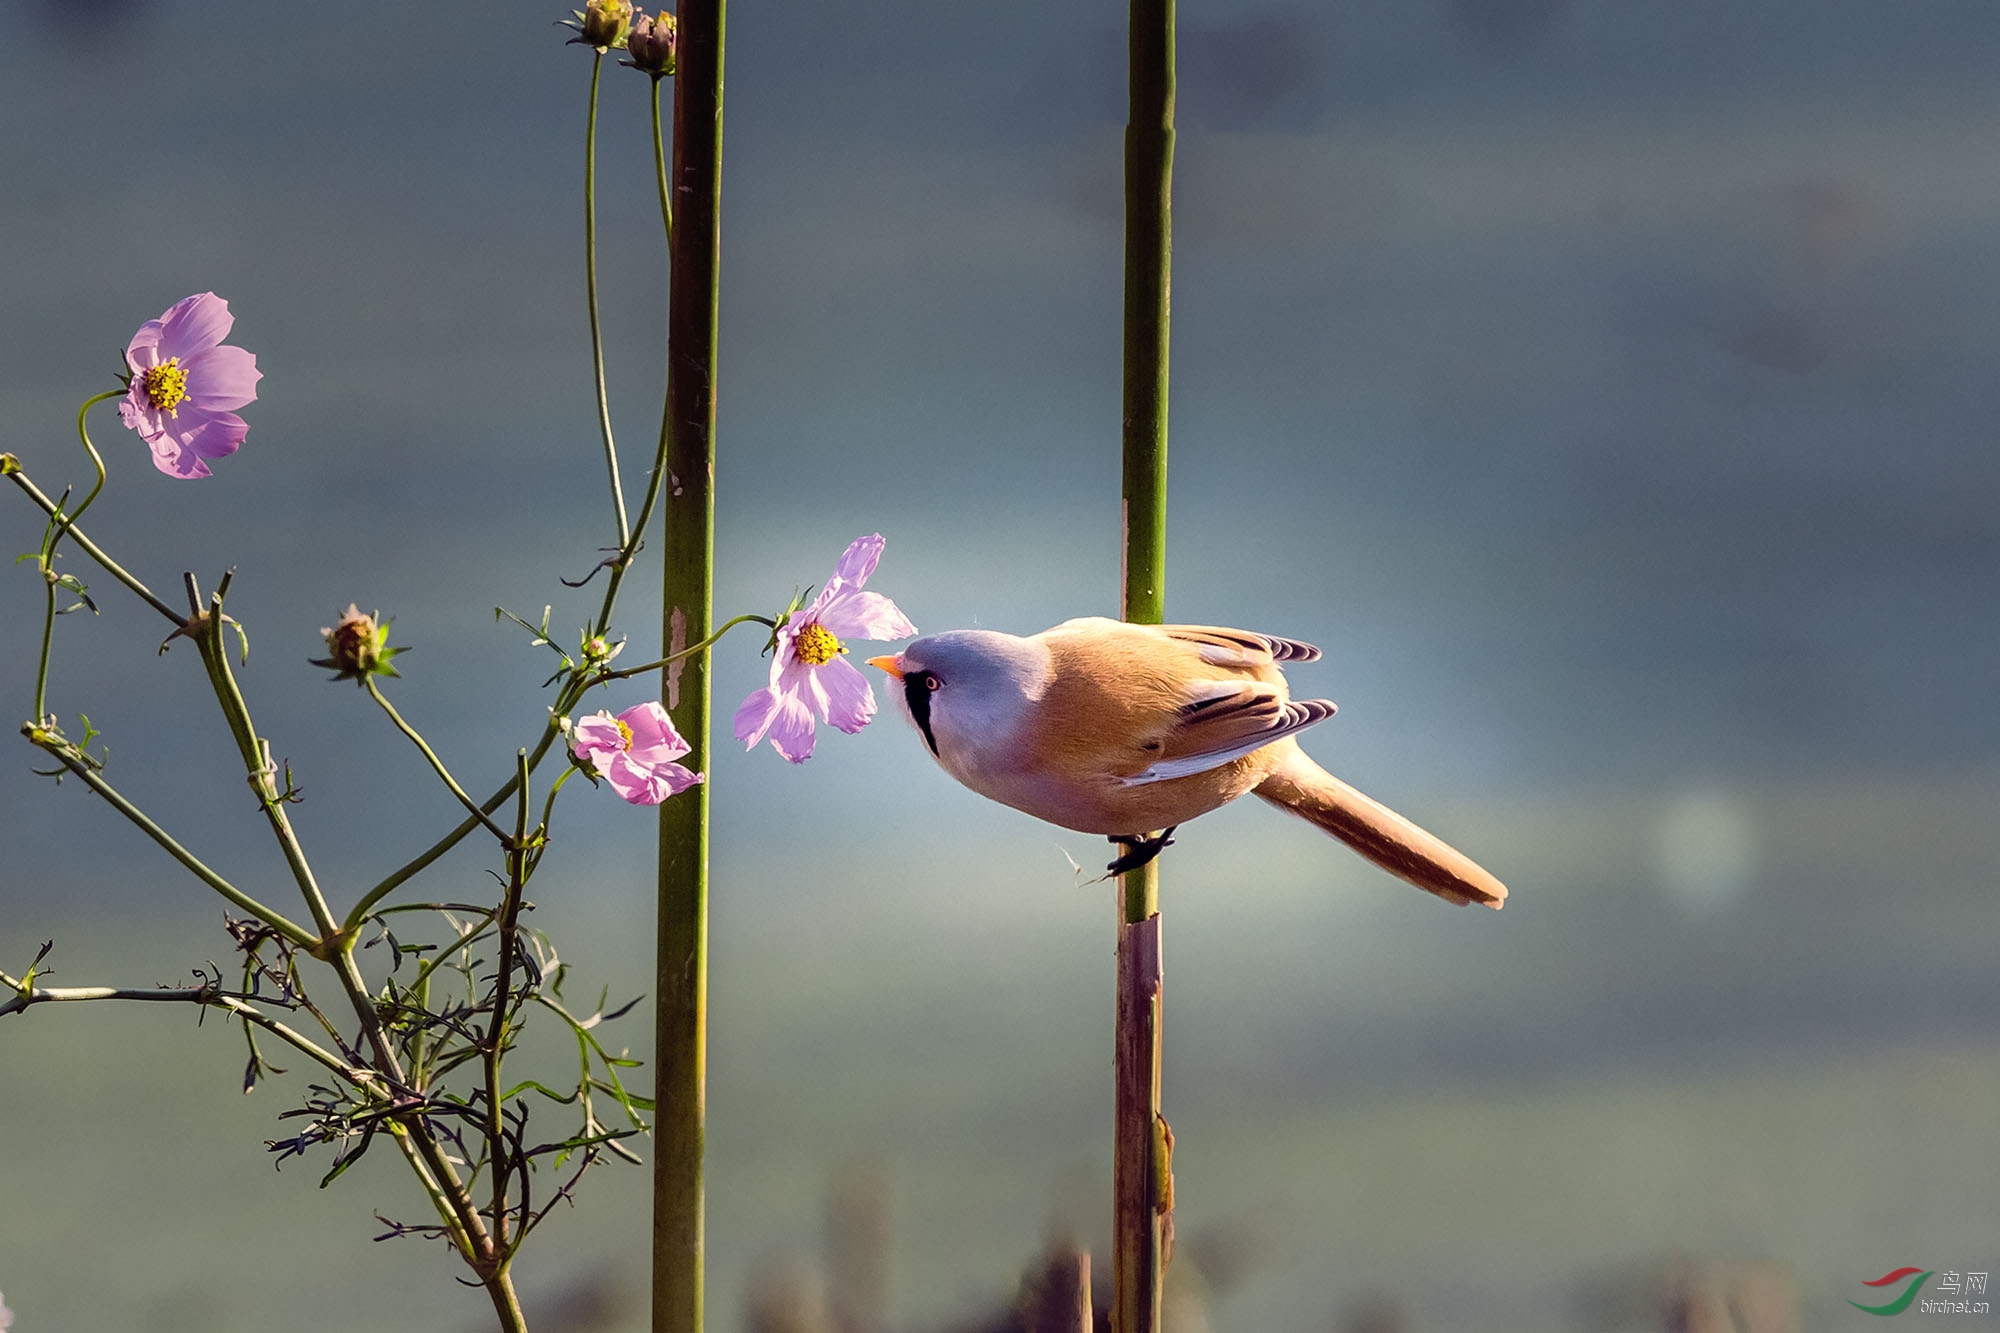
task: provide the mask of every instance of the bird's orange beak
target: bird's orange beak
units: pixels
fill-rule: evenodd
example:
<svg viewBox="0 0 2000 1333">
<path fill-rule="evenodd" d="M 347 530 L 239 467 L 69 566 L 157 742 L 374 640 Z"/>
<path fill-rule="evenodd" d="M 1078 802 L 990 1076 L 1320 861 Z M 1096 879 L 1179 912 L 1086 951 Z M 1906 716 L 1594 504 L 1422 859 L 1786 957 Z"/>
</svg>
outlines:
<svg viewBox="0 0 2000 1333">
<path fill-rule="evenodd" d="M 867 659 L 867 663 L 883 671 L 896 679 L 901 680 L 904 676 L 900 654 L 879 656 Z"/>
</svg>

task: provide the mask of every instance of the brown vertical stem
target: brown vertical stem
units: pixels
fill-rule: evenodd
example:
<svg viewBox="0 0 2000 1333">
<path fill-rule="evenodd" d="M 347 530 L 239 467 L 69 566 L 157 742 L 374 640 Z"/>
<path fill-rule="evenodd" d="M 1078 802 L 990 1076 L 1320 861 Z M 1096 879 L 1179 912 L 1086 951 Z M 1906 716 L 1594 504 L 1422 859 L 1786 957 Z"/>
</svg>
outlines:
<svg viewBox="0 0 2000 1333">
<path fill-rule="evenodd" d="M 1119 924 L 1115 1070 L 1114 1203 L 1114 1289 L 1113 1326 L 1117 1333 L 1151 1333 L 1159 1328 L 1163 1280 L 1172 1241 L 1170 1153 L 1171 1135 L 1160 1112 L 1161 997 L 1163 976 L 1159 914 L 1155 913 L 1142 922 Z"/>
<path fill-rule="evenodd" d="M 1174 0 L 1131 0 L 1129 12 L 1129 118 L 1125 144 L 1125 221 L 1122 406 L 1123 510 L 1122 615 L 1131 622 L 1158 623 L 1164 618 L 1164 586 L 1171 259 L 1171 199 L 1175 90 Z M 1170 1155 L 1171 1135 L 1161 1114 L 1161 973 L 1157 865 L 1151 863 L 1121 878 L 1115 1049 L 1113 1324 L 1118 1333 L 1159 1333 L 1161 1294 L 1172 1239 Z"/>
</svg>

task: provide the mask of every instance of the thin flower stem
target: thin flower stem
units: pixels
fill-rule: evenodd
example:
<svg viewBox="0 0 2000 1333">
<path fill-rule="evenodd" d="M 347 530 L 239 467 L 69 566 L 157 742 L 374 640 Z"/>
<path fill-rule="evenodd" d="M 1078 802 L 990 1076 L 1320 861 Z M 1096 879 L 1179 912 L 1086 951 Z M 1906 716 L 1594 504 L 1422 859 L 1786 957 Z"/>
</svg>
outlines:
<svg viewBox="0 0 2000 1333">
<path fill-rule="evenodd" d="M 591 678 L 593 686 L 659 669 L 704 652 L 723 637 L 729 629 L 744 623 L 758 623 L 775 630 L 777 623 L 764 616 L 753 614 L 744 614 L 731 619 L 702 641 L 681 651 L 654 661 L 614 671 L 606 671 Z"/>
<path fill-rule="evenodd" d="M 363 678 L 364 689 L 401 732 L 416 746 L 439 777 L 464 807 L 495 836 L 505 844 L 508 834 L 488 817 L 464 790 L 425 740 L 400 714 L 381 692 L 373 676 Z"/>
<path fill-rule="evenodd" d="M 524 1193 L 521 1230 L 510 1246 L 507 1232 L 508 1190 L 511 1175 L 501 1076 L 502 1059 L 508 1040 L 518 920 L 528 869 L 528 822 L 531 800 L 526 750 L 517 751 L 516 829 L 508 850 L 508 882 L 497 918 L 498 947 L 492 1018 L 481 1046 L 486 1081 L 488 1158 L 491 1164 L 493 1202 L 491 1211 L 494 1243 L 503 1263 L 525 1236 L 529 1221 Z"/>
<path fill-rule="evenodd" d="M 540 822 L 537 827 L 536 845 L 531 851 L 528 867 L 530 875 L 537 868 L 546 848 L 555 802 L 563 786 L 581 770 L 572 766 L 565 769 L 552 784 L 543 805 Z"/>
<path fill-rule="evenodd" d="M 126 391 L 122 389 L 99 394 L 88 399 L 80 407 L 77 418 L 77 428 L 80 441 L 90 458 L 96 473 L 96 482 L 83 500 L 61 525 L 65 528 L 82 516 L 103 489 L 107 475 L 104 463 L 87 430 L 86 419 L 89 409 L 97 404 L 124 396 Z M 57 532 L 56 539 L 60 540 L 61 532 Z M 49 554 L 53 554 L 53 542 Z"/>
<path fill-rule="evenodd" d="M 628 522 L 610 416 L 598 296 L 596 251 L 595 148 L 600 77 L 605 51 L 598 48 L 593 59 L 587 122 L 584 192 L 585 198 L 585 248 L 587 305 L 600 430 L 606 458 L 619 547 L 623 548 L 629 543 L 631 532 Z"/>
<path fill-rule="evenodd" d="M 673 239 L 673 219 L 665 141 L 661 112 L 660 86 L 665 76 L 656 74 L 652 77 L 651 98 L 652 124 L 658 195 L 666 241 L 670 249 Z"/>
<path fill-rule="evenodd" d="M 192 1003 L 224 1010 L 276 1036 L 357 1089 L 379 1093 L 383 1083 L 372 1071 L 354 1066 L 287 1025 L 268 1016 L 247 1002 L 248 997 L 199 987 L 182 989 L 158 988 L 77 987 L 63 988 L 31 986 L 0 972 L 0 988 L 13 990 L 13 996 L 0 1004 L 0 1017 L 24 1011 L 35 1004 L 109 1000 Z"/>
<path fill-rule="evenodd" d="M 111 559 L 71 522 L 64 523 L 64 534 L 81 550 L 113 577 L 178 627 L 185 626 L 186 618 L 154 594 L 146 586 Z M 62 516 L 61 506 L 38 488 L 18 466 L 12 455 L 0 455 L 0 475 L 7 475 L 47 516 L 60 521 Z M 9 461 L 16 463 L 12 468 L 4 465 Z"/>
<path fill-rule="evenodd" d="M 237 743 L 252 788 L 322 935 L 307 942 L 308 951 L 332 967 L 359 1021 L 378 1071 L 399 1086 L 406 1083 L 403 1068 L 353 953 L 358 931 L 337 926 L 285 811 L 286 794 L 278 791 L 267 744 L 257 736 L 247 705 L 230 670 L 222 638 L 223 607 L 231 575 L 225 574 L 212 596 L 195 639 L 227 723 Z M 467 1189 L 420 1115 L 410 1113 L 391 1117 L 391 1130 L 462 1255 L 499 1302 L 513 1300 L 511 1284 L 503 1268 L 496 1265 L 495 1246 Z"/>
<path fill-rule="evenodd" d="M 377 903 L 454 848 L 463 838 L 480 826 L 493 827 L 487 817 L 513 796 L 517 786 L 512 778 L 476 807 L 478 811 L 368 890 L 344 918 L 343 930 L 357 930 Z M 564 716 L 580 702 L 588 689 L 611 680 L 626 678 L 644 671 L 656 669 L 704 652 L 728 630 L 737 624 L 755 622 L 775 629 L 775 622 L 765 617 L 747 614 L 731 620 L 701 642 L 674 655 L 641 666 L 591 677 L 581 685 L 574 679 L 564 686 L 551 710 L 551 719 L 529 756 L 529 771 L 536 769 L 561 733 L 554 719 Z M 610 609 L 608 600 L 600 625 L 608 624 Z"/>
<path fill-rule="evenodd" d="M 489 815 L 508 800 L 516 789 L 515 780 L 511 778 L 479 807 L 483 818 L 469 817 L 424 851 L 372 887 L 348 913 L 342 929 L 356 931 L 378 902 L 455 847 L 463 838 L 482 825 L 484 815 Z M 561 733 L 555 719 L 565 715 L 578 701 L 582 691 L 572 682 L 564 686 L 551 710 L 551 717 L 535 747 L 529 752 L 529 770 L 534 771 Z"/>
<path fill-rule="evenodd" d="M 107 782 L 95 768 L 66 740 L 31 723 L 21 728 L 31 743 L 47 752 L 205 884 L 234 905 L 274 930 L 293 944 L 309 949 L 319 944 L 319 936 L 239 890 L 184 847 Z"/>
<path fill-rule="evenodd" d="M 610 564 L 606 592 L 595 631 L 599 635 L 609 632 L 615 602 L 625 574 L 631 566 L 648 528 L 667 476 L 667 462 L 672 440 L 673 421 L 670 396 L 663 404 L 658 440 L 638 516 L 627 539 L 621 543 L 618 555 Z M 660 76 L 654 76 L 651 89 L 653 136 L 657 186 L 666 241 L 671 255 L 674 230 L 664 131 L 660 111 Z"/>
<path fill-rule="evenodd" d="M 438 1214 L 454 1247 L 468 1265 L 480 1272 L 484 1229 L 464 1188 L 428 1133 L 400 1118 L 391 1118 L 388 1123 L 392 1135 Z"/>
<path fill-rule="evenodd" d="M 45 585 L 45 605 L 31 717 L 39 723 L 47 719 L 46 691 L 51 655 L 57 600 L 57 586 L 50 567 L 45 562 L 41 567 Z"/>
<path fill-rule="evenodd" d="M 334 948 L 339 930 L 285 810 L 288 794 L 279 792 L 267 746 L 258 736 L 239 687 L 229 667 L 222 636 L 223 606 L 231 576 L 226 573 L 211 598 L 208 611 L 193 636 L 230 731 L 236 742 L 251 787 L 323 939 L 321 947 Z M 377 1041 L 381 1038 L 372 1005 L 366 1005 L 367 1023 Z"/>
<path fill-rule="evenodd" d="M 46 688 L 51 657 L 58 584 L 54 568 L 57 547 L 68 529 L 94 501 L 103 488 L 107 474 L 102 458 L 90 439 L 86 426 L 87 411 L 96 404 L 123 396 L 123 389 L 97 395 L 85 401 L 78 411 L 77 428 L 80 440 L 94 467 L 97 479 L 84 500 L 72 512 L 51 514 L 52 523 L 43 543 L 38 562 L 45 584 L 45 612 L 37 669 L 32 717 L 39 720 L 46 716 Z"/>
</svg>

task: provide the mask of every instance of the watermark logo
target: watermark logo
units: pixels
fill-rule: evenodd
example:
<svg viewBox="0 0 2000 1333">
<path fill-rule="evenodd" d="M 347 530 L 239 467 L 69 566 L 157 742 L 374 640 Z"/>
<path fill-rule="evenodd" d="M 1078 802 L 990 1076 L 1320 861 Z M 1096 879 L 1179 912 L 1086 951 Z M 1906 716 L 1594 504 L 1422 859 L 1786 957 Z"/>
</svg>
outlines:
<svg viewBox="0 0 2000 1333">
<path fill-rule="evenodd" d="M 1924 1314 L 1987 1314 L 1991 1312 L 1990 1302 L 1970 1298 L 1985 1296 L 1989 1274 L 1985 1272 L 1970 1272 L 1925 1270 L 1905 1265 L 1862 1285 L 1886 1290 L 1901 1287 L 1895 1296 L 1881 1304 L 1871 1305 L 1852 1300 L 1847 1302 L 1864 1313 L 1884 1317 L 1901 1315 L 1915 1304 L 1918 1312 Z M 1918 1299 L 1928 1280 L 1938 1277 L 1934 1298 Z"/>
</svg>

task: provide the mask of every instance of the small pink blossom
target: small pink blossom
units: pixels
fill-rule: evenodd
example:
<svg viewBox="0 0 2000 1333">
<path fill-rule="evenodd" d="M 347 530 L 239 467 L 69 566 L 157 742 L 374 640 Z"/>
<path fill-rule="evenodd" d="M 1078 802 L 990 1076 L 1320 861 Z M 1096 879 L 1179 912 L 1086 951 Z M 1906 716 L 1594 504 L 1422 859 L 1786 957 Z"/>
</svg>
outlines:
<svg viewBox="0 0 2000 1333">
<path fill-rule="evenodd" d="M 870 682 L 847 660 L 840 635 L 878 642 L 915 636 L 917 629 L 887 596 L 860 590 L 876 567 L 886 542 L 875 533 L 852 542 L 816 599 L 777 630 L 770 684 L 747 697 L 734 716 L 734 735 L 751 749 L 768 736 L 774 748 L 792 763 L 802 763 L 812 755 L 815 729 L 814 712 L 842 733 L 857 733 L 877 711 Z"/>
<path fill-rule="evenodd" d="M 127 393 L 118 406 L 124 425 L 138 432 L 150 447 L 156 467 L 167 474 L 186 479 L 211 476 L 205 460 L 232 455 L 247 435 L 248 425 L 233 411 L 255 400 L 259 372 L 254 355 L 243 348 L 221 345 L 234 324 L 227 302 L 210 291 L 185 298 L 135 332 L 124 355 L 131 373 Z"/>
<path fill-rule="evenodd" d="M 665 708 L 655 700 L 632 707 L 614 718 L 607 710 L 575 722 L 571 734 L 571 753 L 606 780 L 620 797 L 632 804 L 655 805 L 706 779 L 673 760 L 690 752 L 689 744 L 678 734 Z"/>
</svg>

